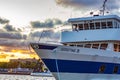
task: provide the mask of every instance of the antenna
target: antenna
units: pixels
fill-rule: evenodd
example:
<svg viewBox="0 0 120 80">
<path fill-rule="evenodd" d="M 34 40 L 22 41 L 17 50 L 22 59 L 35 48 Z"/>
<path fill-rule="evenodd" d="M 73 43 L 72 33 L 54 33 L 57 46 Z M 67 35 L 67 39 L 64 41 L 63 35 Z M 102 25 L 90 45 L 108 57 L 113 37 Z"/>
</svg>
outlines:
<svg viewBox="0 0 120 80">
<path fill-rule="evenodd" d="M 100 13 L 101 14 L 104 16 L 106 8 L 106 4 L 107 0 L 104 0 L 102 7 L 103 8 L 98 11 L 101 12 L 97 15 L 98 17 Z M 90 15 L 94 15 L 94 12 L 90 12 Z M 108 11 L 107 13 L 109 13 Z M 97 10 L 96 9 L 96 11 L 97 11 Z"/>
<path fill-rule="evenodd" d="M 106 5 L 107 0 L 104 0 L 103 7 L 103 9 L 102 12 L 104 16 Z"/>
</svg>

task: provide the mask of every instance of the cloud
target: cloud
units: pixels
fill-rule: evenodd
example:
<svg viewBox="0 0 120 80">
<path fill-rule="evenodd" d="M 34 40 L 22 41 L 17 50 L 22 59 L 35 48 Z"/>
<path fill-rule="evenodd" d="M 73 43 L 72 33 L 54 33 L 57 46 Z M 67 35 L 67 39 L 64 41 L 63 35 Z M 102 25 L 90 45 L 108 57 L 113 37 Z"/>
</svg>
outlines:
<svg viewBox="0 0 120 80">
<path fill-rule="evenodd" d="M 53 19 L 53 23 L 56 25 L 59 25 L 64 23 L 60 20 L 56 18 L 57 19 Z"/>
<path fill-rule="evenodd" d="M 31 21 L 30 23 L 33 28 L 51 28 L 55 26 L 55 25 L 59 25 L 64 23 L 60 20 L 58 19 L 48 19 L 43 22 L 37 21 Z"/>
<path fill-rule="evenodd" d="M 17 40 L 13 40 L 9 39 L 5 40 L 6 39 L 0 39 L 0 46 L 6 46 L 11 48 L 18 47 L 19 47 L 19 46 L 21 42 Z M 22 47 L 22 46 L 21 45 L 21 47 Z M 8 49 L 7 48 L 7 50 L 8 50 Z"/>
<path fill-rule="evenodd" d="M 41 37 L 42 38 L 51 37 L 52 33 L 53 34 L 55 33 L 51 30 L 52 31 L 36 31 L 31 33 L 30 35 L 32 38 L 39 37 L 37 38 Z"/>
<path fill-rule="evenodd" d="M 9 32 L 1 32 L 0 34 L 0 38 L 13 39 L 19 39 L 17 40 L 22 39 L 26 39 L 28 37 L 26 35 L 22 35 L 22 34 L 18 32 L 14 33 L 9 33 L 11 32 L 7 33 Z"/>
<path fill-rule="evenodd" d="M 0 29 L 0 32 L 4 32 L 3 28 L 4 29 L 7 31 L 8 32 L 15 32 L 20 31 L 21 33 L 22 29 L 13 27 L 13 26 L 9 24 L 10 21 L 6 19 L 2 18 L 0 18 L 0 24 L 2 24 L 2 27 L 3 29 Z M 4 26 L 4 24 L 5 24 L 5 25 Z"/>
<path fill-rule="evenodd" d="M 43 22 L 37 21 L 31 22 L 32 28 L 31 28 L 33 31 L 30 31 L 32 32 L 28 35 L 22 34 L 22 32 L 24 29 L 23 30 L 19 28 L 15 28 L 15 27 L 9 24 L 7 24 L 3 25 L 4 30 L 1 29 L 2 32 L 0 32 L 0 46 L 2 46 L 6 47 L 6 50 L 3 51 L 8 52 L 10 52 L 10 50 L 15 49 L 25 49 L 27 48 L 28 50 L 28 46 L 30 42 L 35 42 L 36 40 L 38 41 L 40 37 L 41 36 L 41 40 L 45 42 L 46 41 L 58 41 L 59 37 L 59 34 L 58 33 L 51 30 L 47 31 L 44 31 L 43 33 L 41 31 L 34 31 L 34 30 L 33 28 L 41 28 L 39 29 L 44 28 L 51 28 L 55 26 L 56 25 L 60 25 L 65 23 L 58 19 L 48 19 Z M 40 34 L 42 33 L 42 34 L 42 35 Z"/>
<path fill-rule="evenodd" d="M 54 41 L 59 41 L 60 37 L 60 33 L 59 32 L 55 32 L 52 30 L 48 30 L 44 31 L 43 32 L 41 31 L 36 31 L 29 34 L 31 35 L 29 35 L 31 39 L 30 40 L 32 39 L 32 41 L 39 41 L 40 39 L 41 42 Z"/>
<path fill-rule="evenodd" d="M 100 9 L 98 8 L 102 7 L 104 0 L 55 0 L 57 4 L 65 7 L 70 7 L 75 8 L 80 10 L 84 8 L 89 9 Z M 120 7 L 119 2 L 119 0 L 107 0 L 107 4 L 106 2 L 107 9 L 108 8 L 112 10 L 117 9 Z"/>
<path fill-rule="evenodd" d="M 33 37 L 40 37 L 40 36 L 42 32 L 38 31 L 30 33 L 30 36 Z"/>
<path fill-rule="evenodd" d="M 24 41 L 27 39 L 27 35 L 23 34 L 22 33 L 22 29 L 13 27 L 13 26 L 9 24 L 9 20 L 0 18 L 0 23 L 2 28 L 0 30 L 0 46 L 3 46 L 7 48 L 3 48 L 5 49 L 0 51 L 10 52 L 11 49 L 20 48 L 25 48 L 26 46 L 27 44 L 28 46 L 28 43 Z"/>
<path fill-rule="evenodd" d="M 0 50 L 6 52 L 11 52 L 11 50 L 16 49 L 26 49 L 24 50 L 29 49 L 28 43 L 24 41 L 12 40 L 8 40 L 10 39 L 2 41 L 0 39 L 0 47 L 5 47 Z"/>
<path fill-rule="evenodd" d="M 9 24 L 7 24 L 3 26 L 3 29 L 5 29 L 1 31 L 12 32 L 20 32 L 24 31 L 20 28 L 16 28 L 13 26 Z"/>
<path fill-rule="evenodd" d="M 16 31 L 18 31 L 11 25 L 8 24 L 4 26 L 4 29 L 9 32 Z"/>
<path fill-rule="evenodd" d="M 9 20 L 1 18 L 0 19 L 0 24 L 4 24 L 9 23 Z"/>
<path fill-rule="evenodd" d="M 3 46 L 1 47 L 5 47 L 3 48 L 5 52 L 10 52 L 10 50 L 15 49 L 30 49 L 28 47 L 29 43 L 30 42 L 26 40 L 22 40 L 10 39 L 0 39 L 0 47 Z"/>
</svg>

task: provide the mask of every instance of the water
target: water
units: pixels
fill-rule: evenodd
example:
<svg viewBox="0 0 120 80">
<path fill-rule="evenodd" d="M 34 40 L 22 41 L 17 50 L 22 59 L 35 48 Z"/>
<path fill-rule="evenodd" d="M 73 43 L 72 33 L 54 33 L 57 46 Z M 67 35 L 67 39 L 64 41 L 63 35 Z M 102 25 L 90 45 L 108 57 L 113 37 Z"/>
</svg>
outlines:
<svg viewBox="0 0 120 80">
<path fill-rule="evenodd" d="M 54 77 L 41 77 L 37 76 L 23 75 L 12 75 L 4 74 L 0 74 L 0 80 L 55 80 Z"/>
<path fill-rule="evenodd" d="M 23 75 L 12 75 L 4 74 L 0 74 L 0 80 L 55 80 L 55 78 L 53 77 L 43 77 L 37 76 Z M 93 80 L 109 80 L 107 79 L 90 79 Z M 111 80 L 120 80 L 120 79 L 108 79 Z"/>
</svg>

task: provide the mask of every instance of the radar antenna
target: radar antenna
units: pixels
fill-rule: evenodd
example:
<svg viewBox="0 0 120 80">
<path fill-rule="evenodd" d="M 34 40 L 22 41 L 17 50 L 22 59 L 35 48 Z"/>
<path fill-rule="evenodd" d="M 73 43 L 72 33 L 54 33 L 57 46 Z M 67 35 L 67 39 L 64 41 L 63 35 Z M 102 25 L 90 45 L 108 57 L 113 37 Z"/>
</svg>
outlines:
<svg viewBox="0 0 120 80">
<path fill-rule="evenodd" d="M 107 0 L 104 0 L 102 13 L 104 15 L 105 14 L 106 4 Z"/>
<path fill-rule="evenodd" d="M 103 8 L 98 11 L 101 13 L 98 13 L 104 16 L 105 15 L 106 8 L 106 4 L 107 0 L 104 0 L 102 7 Z M 90 15 L 93 15 L 94 13 L 95 12 L 90 12 Z M 106 13 L 110 13 L 108 12 L 106 12 Z M 96 11 L 97 11 L 97 10 L 96 9 Z M 96 16 L 97 16 L 97 15 L 96 14 Z M 98 14 L 98 16 L 99 16 L 99 15 Z"/>
</svg>

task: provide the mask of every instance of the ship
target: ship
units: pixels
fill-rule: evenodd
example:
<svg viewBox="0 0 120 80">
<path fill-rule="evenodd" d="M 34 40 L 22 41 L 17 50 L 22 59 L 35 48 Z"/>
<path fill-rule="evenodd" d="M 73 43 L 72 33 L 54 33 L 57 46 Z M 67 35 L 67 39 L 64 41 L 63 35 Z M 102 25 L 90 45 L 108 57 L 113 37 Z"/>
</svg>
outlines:
<svg viewBox="0 0 120 80">
<path fill-rule="evenodd" d="M 120 78 L 120 17 L 116 15 L 93 15 L 95 16 L 76 18 L 72 18 L 68 19 L 68 21 L 71 25 L 71 30 L 62 30 L 61 33 L 61 44 L 41 43 L 31 43 L 31 46 L 34 50 L 41 58 L 47 67 L 51 72 L 56 79 L 57 80 L 119 80 Z"/>
</svg>

